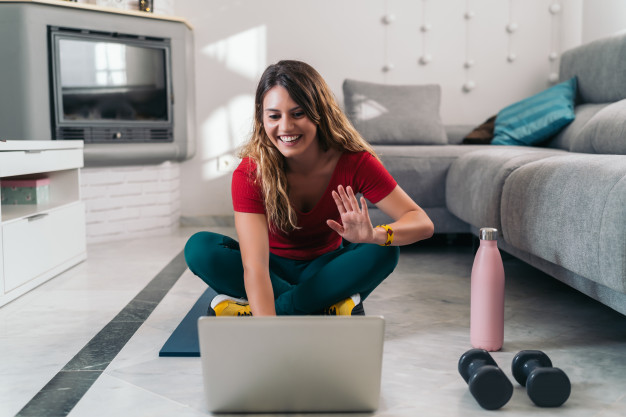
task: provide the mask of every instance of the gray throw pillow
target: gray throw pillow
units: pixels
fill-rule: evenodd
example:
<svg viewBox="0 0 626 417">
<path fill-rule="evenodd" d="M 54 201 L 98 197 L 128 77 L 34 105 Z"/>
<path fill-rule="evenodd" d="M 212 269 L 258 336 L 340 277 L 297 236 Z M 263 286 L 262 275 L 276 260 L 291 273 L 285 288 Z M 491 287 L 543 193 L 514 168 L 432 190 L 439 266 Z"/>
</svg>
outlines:
<svg viewBox="0 0 626 417">
<path fill-rule="evenodd" d="M 389 85 L 358 81 L 346 79 L 343 84 L 344 101 L 346 114 L 356 129 L 369 143 L 382 145 L 397 144 L 447 144 L 447 137 L 439 115 L 441 90 L 440 85 Z"/>
</svg>

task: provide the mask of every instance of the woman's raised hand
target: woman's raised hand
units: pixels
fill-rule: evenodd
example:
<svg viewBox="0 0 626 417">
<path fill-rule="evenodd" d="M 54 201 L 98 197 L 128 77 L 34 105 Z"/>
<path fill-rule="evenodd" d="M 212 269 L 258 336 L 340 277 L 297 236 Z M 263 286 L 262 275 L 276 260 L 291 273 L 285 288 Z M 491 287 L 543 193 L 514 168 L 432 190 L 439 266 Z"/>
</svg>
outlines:
<svg viewBox="0 0 626 417">
<path fill-rule="evenodd" d="M 328 226 L 349 242 L 356 243 L 374 243 L 374 230 L 371 223 L 365 198 L 361 196 L 360 201 L 360 206 L 351 187 L 344 188 L 341 184 L 336 191 L 332 190 L 332 195 L 340 214 L 342 225 L 333 220 L 327 220 Z"/>
</svg>

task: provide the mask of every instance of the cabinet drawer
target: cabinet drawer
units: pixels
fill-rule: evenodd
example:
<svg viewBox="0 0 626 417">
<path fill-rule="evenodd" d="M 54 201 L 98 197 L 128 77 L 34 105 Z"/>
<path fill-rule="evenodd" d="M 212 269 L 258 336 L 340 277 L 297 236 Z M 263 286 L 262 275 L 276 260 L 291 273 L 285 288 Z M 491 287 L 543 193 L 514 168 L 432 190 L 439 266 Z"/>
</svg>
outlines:
<svg viewBox="0 0 626 417">
<path fill-rule="evenodd" d="M 4 252 L 4 273 L 5 293 L 10 291 L 85 251 L 85 222 L 84 203 L 77 202 L 73 204 L 44 213 L 4 224 L 2 228 L 2 240 Z"/>
<path fill-rule="evenodd" d="M 83 149 L 59 149 L 57 150 L 42 150 L 14 151 L 0 152 L 0 177 L 60 170 L 79 168 L 83 166 Z"/>
</svg>

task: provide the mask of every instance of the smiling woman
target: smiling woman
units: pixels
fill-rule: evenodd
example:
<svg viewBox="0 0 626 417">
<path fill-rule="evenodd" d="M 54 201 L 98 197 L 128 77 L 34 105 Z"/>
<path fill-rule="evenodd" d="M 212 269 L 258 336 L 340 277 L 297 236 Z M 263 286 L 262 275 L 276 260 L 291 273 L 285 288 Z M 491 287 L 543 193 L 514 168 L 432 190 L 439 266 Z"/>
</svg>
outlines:
<svg viewBox="0 0 626 417">
<path fill-rule="evenodd" d="M 309 159 L 320 157 L 315 153 L 315 148 L 320 149 L 317 145 L 317 126 L 306 115 L 302 108 L 290 97 L 289 92 L 283 87 L 278 85 L 268 90 L 263 100 L 263 123 L 265 131 L 269 139 L 284 157 L 289 161 L 299 160 L 302 164 L 302 157 L 298 158 L 298 154 L 305 153 L 312 145 L 314 152 L 309 152 Z"/>
<path fill-rule="evenodd" d="M 260 185 L 270 228 L 275 227 L 284 231 L 297 229 L 297 219 L 288 194 L 299 188 L 289 182 L 289 176 L 295 177 L 296 181 L 303 176 L 315 179 L 326 168 L 326 185 L 341 152 L 366 152 L 378 159 L 373 149 L 353 127 L 339 107 L 328 85 L 318 72 L 308 64 L 298 61 L 281 61 L 268 67 L 260 79 L 255 96 L 255 119 L 251 139 L 241 152 L 241 158 L 249 157 L 257 163 L 257 171 L 256 179 Z M 278 145 L 278 135 L 288 136 L 291 132 L 284 129 L 296 129 L 288 123 L 299 119 L 298 128 L 303 129 L 302 134 L 308 132 L 307 126 L 314 129 L 314 140 L 318 145 L 312 147 L 310 134 L 298 148 L 309 151 L 299 154 L 297 149 L 292 154 L 286 156 Z M 283 131 L 275 131 L 280 125 L 275 126 L 271 119 L 283 119 Z M 278 110 L 280 106 L 284 114 L 270 109 Z"/>
<path fill-rule="evenodd" d="M 337 104 L 328 86 L 319 73 L 309 65 L 298 61 L 281 61 L 266 68 L 259 82 L 255 97 L 255 118 L 251 138 L 241 151 L 242 162 L 233 174 L 232 193 L 235 221 L 239 242 L 219 234 L 201 231 L 190 238 L 184 251 L 189 269 L 220 294 L 214 298 L 209 309 L 209 315 L 299 315 L 303 314 L 364 315 L 363 301 L 396 267 L 399 255 L 398 246 L 415 242 L 433 235 L 433 224 L 425 213 L 397 184 L 381 163 L 371 147 L 352 126 Z M 366 198 L 396 221 L 390 224 L 373 227 L 368 213 Z M 363 194 L 359 201 L 355 196 L 358 192 Z"/>
</svg>

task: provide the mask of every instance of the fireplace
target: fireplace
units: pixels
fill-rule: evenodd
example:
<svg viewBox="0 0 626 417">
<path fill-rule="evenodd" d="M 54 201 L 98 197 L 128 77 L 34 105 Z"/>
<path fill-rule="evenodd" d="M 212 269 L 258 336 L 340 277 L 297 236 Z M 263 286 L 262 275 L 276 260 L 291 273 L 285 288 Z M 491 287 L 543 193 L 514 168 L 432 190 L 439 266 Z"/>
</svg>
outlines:
<svg viewBox="0 0 626 417">
<path fill-rule="evenodd" d="M 53 139 L 62 140 L 81 139 L 88 143 L 135 142 L 172 142 L 172 99 L 170 65 L 170 38 L 148 38 L 130 34 L 96 32 L 86 29 L 49 27 L 50 77 Z"/>
<path fill-rule="evenodd" d="M 118 11 L 85 4 L 18 1 L 0 4 L 0 140 L 84 140 L 85 166 L 103 166 L 159 163 L 168 160 L 180 161 L 190 158 L 195 153 L 195 112 L 192 29 L 183 19 L 143 13 Z"/>
</svg>

